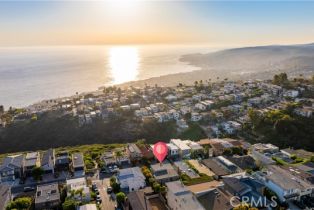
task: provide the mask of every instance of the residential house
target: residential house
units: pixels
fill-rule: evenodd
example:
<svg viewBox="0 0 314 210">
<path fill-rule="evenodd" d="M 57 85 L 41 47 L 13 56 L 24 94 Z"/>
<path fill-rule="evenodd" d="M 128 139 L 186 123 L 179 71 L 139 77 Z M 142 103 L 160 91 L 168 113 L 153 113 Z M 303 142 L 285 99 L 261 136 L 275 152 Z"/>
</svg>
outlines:
<svg viewBox="0 0 314 210">
<path fill-rule="evenodd" d="M 159 183 L 163 184 L 167 182 L 174 181 L 179 179 L 179 176 L 177 172 L 170 163 L 165 163 L 159 164 L 160 163 L 151 165 L 152 172 L 154 177 Z"/>
<path fill-rule="evenodd" d="M 218 187 L 223 186 L 223 183 L 219 181 L 213 180 L 214 181 L 205 182 L 198 184 L 190 185 L 186 187 L 198 198 L 203 195 L 213 190 Z M 202 206 L 206 209 L 207 209 L 205 205 Z M 202 202 L 201 203 L 202 205 Z"/>
<path fill-rule="evenodd" d="M 27 153 L 24 160 L 24 174 L 27 176 L 31 176 L 31 174 L 32 170 L 36 167 L 39 167 L 40 165 L 40 156 L 38 152 L 30 152 L 32 153 Z"/>
<path fill-rule="evenodd" d="M 76 153 L 72 154 L 72 170 L 74 174 L 75 177 L 81 177 L 85 175 L 85 168 L 84 159 L 82 153 Z"/>
<path fill-rule="evenodd" d="M 231 173 L 238 173 L 243 171 L 237 166 L 230 161 L 224 157 L 222 156 L 217 156 L 219 157 L 215 157 L 214 159 L 217 163 L 225 168 Z"/>
<path fill-rule="evenodd" d="M 145 177 L 142 173 L 140 168 L 138 167 L 134 167 L 132 168 L 120 169 L 117 175 L 117 181 L 120 185 L 121 190 L 127 193 L 130 192 L 136 191 L 140 189 L 142 189 L 146 186 Z"/>
<path fill-rule="evenodd" d="M 298 115 L 301 116 L 309 118 L 312 117 L 314 108 L 312 107 L 303 107 L 301 108 L 296 108 L 294 112 Z"/>
<path fill-rule="evenodd" d="M 256 97 L 252 98 L 249 98 L 247 102 L 249 106 L 258 107 L 262 102 L 262 98 L 260 97 Z"/>
<path fill-rule="evenodd" d="M 123 166 L 129 165 L 131 162 L 131 161 L 128 155 L 125 151 L 121 151 L 121 156 L 116 156 L 116 160 L 118 165 Z"/>
<path fill-rule="evenodd" d="M 24 156 L 22 155 L 17 155 L 13 156 L 9 156 L 4 159 L 2 164 L 0 167 L 0 182 L 13 181 L 17 179 L 15 178 L 19 178 L 23 176 L 23 166 Z"/>
<path fill-rule="evenodd" d="M 173 210 L 179 209 L 182 210 L 192 210 L 190 209 L 197 210 L 205 210 L 205 209 L 199 202 L 196 198 L 191 191 L 190 191 L 179 181 L 172 181 L 174 182 L 170 182 L 166 183 L 167 188 L 167 192 L 166 196 L 169 207 Z"/>
<path fill-rule="evenodd" d="M 182 115 L 187 115 L 185 114 L 191 113 L 191 108 L 187 106 L 182 106 L 180 109 L 180 111 Z"/>
<path fill-rule="evenodd" d="M 180 119 L 176 121 L 176 124 L 178 128 L 178 130 L 183 131 L 189 128 L 188 124 L 187 123 L 184 119 Z"/>
<path fill-rule="evenodd" d="M 186 144 L 185 142 L 179 139 L 171 139 L 170 142 L 171 143 L 178 147 L 179 149 L 179 154 L 181 158 L 190 157 L 191 148 L 187 145 Z"/>
<path fill-rule="evenodd" d="M 197 103 L 195 104 L 195 108 L 201 111 L 205 111 L 207 109 L 206 105 L 200 102 L 201 103 Z"/>
<path fill-rule="evenodd" d="M 54 184 L 38 185 L 37 188 L 35 198 L 35 209 L 41 210 L 44 209 L 51 209 L 58 208 L 60 204 L 60 195 L 58 187 L 58 183 L 52 183 Z"/>
<path fill-rule="evenodd" d="M 152 112 L 155 113 L 159 111 L 157 106 L 154 104 L 150 104 L 150 106 L 149 106 Z"/>
<path fill-rule="evenodd" d="M 104 163 L 106 167 L 111 166 L 117 165 L 117 161 L 112 152 L 106 152 L 101 158 Z"/>
<path fill-rule="evenodd" d="M 200 139 L 197 143 L 203 147 L 207 146 L 210 147 L 211 147 L 210 144 L 211 143 L 210 139 Z"/>
<path fill-rule="evenodd" d="M 50 149 L 46 151 L 43 154 L 41 161 L 41 167 L 44 171 L 46 173 L 54 173 L 55 161 L 55 154 L 54 149 Z"/>
<path fill-rule="evenodd" d="M 165 98 L 168 102 L 175 101 L 177 100 L 177 96 L 171 94 L 165 97 Z"/>
<path fill-rule="evenodd" d="M 218 185 L 218 186 L 214 188 L 210 187 L 203 190 L 201 188 L 195 192 L 195 190 L 190 190 L 196 195 L 197 199 L 206 210 L 230 210 L 234 209 L 234 206 L 240 205 L 240 201 L 235 197 L 227 191 L 223 189 L 224 188 Z M 191 189 L 190 186 L 188 188 Z"/>
<path fill-rule="evenodd" d="M 157 112 L 159 113 L 154 113 L 154 118 L 160 123 L 169 121 L 170 118 L 169 117 L 168 113 L 164 112 Z"/>
<path fill-rule="evenodd" d="M 223 138 L 225 139 L 211 139 L 209 140 L 209 144 L 211 147 L 213 151 L 213 155 L 216 156 L 223 155 L 224 151 L 227 149 L 229 149 L 235 147 L 242 147 L 242 143 L 239 140 L 227 138 Z"/>
<path fill-rule="evenodd" d="M 60 171 L 63 170 L 68 170 L 69 168 L 70 161 L 69 154 L 67 151 L 62 151 L 58 153 L 55 158 L 56 159 L 55 162 L 55 166 L 56 170 Z"/>
<path fill-rule="evenodd" d="M 242 125 L 241 127 L 241 124 L 235 121 L 228 121 L 228 122 L 231 128 L 232 127 L 235 131 L 236 129 L 236 131 L 241 129 Z"/>
<path fill-rule="evenodd" d="M 180 118 L 180 113 L 174 109 L 172 109 L 169 111 L 169 115 L 170 115 L 172 119 L 177 120 L 181 119 Z"/>
<path fill-rule="evenodd" d="M 71 193 L 80 190 L 82 190 L 82 197 L 80 194 L 74 193 L 74 199 L 78 200 L 79 201 L 89 202 L 91 199 L 91 193 L 86 181 L 85 177 L 79 177 L 81 178 L 67 179 L 66 182 L 67 192 L 67 196 L 71 196 Z"/>
<path fill-rule="evenodd" d="M 234 155 L 232 156 L 227 156 L 226 158 L 234 164 L 243 170 L 250 169 L 254 170 L 255 169 L 257 168 L 257 165 L 253 157 L 252 157 L 248 155 L 238 156 L 239 155 Z"/>
<path fill-rule="evenodd" d="M 136 117 L 140 117 L 147 116 L 149 113 L 147 109 L 143 108 L 139 109 L 141 110 L 135 110 L 135 113 L 134 113 Z"/>
<path fill-rule="evenodd" d="M 128 194 L 126 203 L 127 203 L 126 207 L 123 209 L 128 210 L 169 210 L 166 203 L 165 199 L 160 195 L 159 194 L 155 194 L 151 188 L 152 187 L 146 187 L 146 188 L 136 191 L 131 192 Z"/>
<path fill-rule="evenodd" d="M 215 135 L 213 136 L 219 137 L 217 136 L 221 135 L 221 133 L 220 129 L 216 126 L 212 125 L 214 126 L 210 126 L 210 128 L 211 132 Z"/>
<path fill-rule="evenodd" d="M 294 155 L 298 157 L 306 159 L 310 159 L 314 154 L 313 152 L 310 152 L 303 149 L 297 149 L 288 148 L 281 150 L 281 152 L 289 156 L 290 157 Z"/>
<path fill-rule="evenodd" d="M 252 154 L 251 154 L 252 156 L 257 162 L 265 165 L 274 164 L 275 162 L 276 161 L 272 160 L 272 154 L 279 152 L 279 148 L 278 147 L 271 144 L 265 144 L 259 143 L 257 144 L 253 144 L 251 150 Z"/>
<path fill-rule="evenodd" d="M 167 144 L 168 150 L 168 157 L 173 158 L 175 159 L 179 157 L 179 149 L 175 144 L 169 143 Z"/>
<path fill-rule="evenodd" d="M 224 189 L 231 193 L 233 195 L 239 197 L 241 201 L 243 198 L 247 199 L 248 198 L 247 202 L 251 205 L 256 208 L 261 209 L 265 208 L 270 209 L 270 202 L 268 199 L 264 200 L 264 191 L 265 187 L 263 183 L 262 183 L 256 179 L 243 175 L 239 175 L 235 176 L 231 176 L 223 177 Z M 261 202 L 256 202 L 261 199 L 259 198 L 263 198 Z"/>
<path fill-rule="evenodd" d="M 194 156 L 200 155 L 202 155 L 200 156 L 204 155 L 204 148 L 196 142 L 189 140 L 184 140 L 183 143 L 184 143 L 191 148 L 190 153 L 196 155 Z"/>
<path fill-rule="evenodd" d="M 223 113 L 219 111 L 215 110 L 212 110 L 211 113 L 214 117 L 215 115 L 215 118 L 219 119 L 223 118 Z"/>
<path fill-rule="evenodd" d="M 255 172 L 253 176 L 263 183 L 263 184 L 274 192 L 275 192 L 281 202 L 285 202 L 289 200 L 296 200 L 300 201 L 302 196 L 306 195 L 311 196 L 314 189 L 314 185 L 303 180 L 284 169 L 278 166 L 273 165 L 269 165 L 266 171 L 262 172 L 261 171 Z"/>
<path fill-rule="evenodd" d="M 294 98 L 298 97 L 299 93 L 299 91 L 295 90 L 286 90 L 285 92 L 284 90 L 283 96 L 285 97 Z"/>
<path fill-rule="evenodd" d="M 155 157 L 153 153 L 152 149 L 149 145 L 143 144 L 137 144 L 137 146 L 140 150 L 142 154 L 142 157 L 147 159 L 149 160 L 154 158 Z"/>
<path fill-rule="evenodd" d="M 229 122 L 225 122 L 221 124 L 223 130 L 228 134 L 234 134 L 239 130 L 241 129 L 241 124 L 235 121 L 227 121 Z"/>
<path fill-rule="evenodd" d="M 143 156 L 142 157 L 142 153 L 141 151 L 135 143 L 130 143 L 132 144 L 128 144 L 126 148 L 126 152 L 129 157 L 131 161 L 139 161 L 141 160 Z"/>
<path fill-rule="evenodd" d="M 223 166 L 216 161 L 215 158 L 210 158 L 202 160 L 202 164 L 203 164 L 215 174 L 214 178 L 216 179 L 220 179 L 223 176 L 231 174 L 231 172 Z"/>
<path fill-rule="evenodd" d="M 191 115 L 191 121 L 196 122 L 201 120 L 202 119 L 202 115 L 200 113 L 196 112 L 192 112 Z"/>
<path fill-rule="evenodd" d="M 7 185 L 1 184 L 0 185 L 0 209 L 6 209 L 6 207 L 11 200 L 11 187 Z"/>
<path fill-rule="evenodd" d="M 137 110 L 140 109 L 140 104 L 136 103 L 132 104 L 130 104 L 130 108 L 133 110 Z"/>
<path fill-rule="evenodd" d="M 124 111 L 128 111 L 132 108 L 128 105 L 127 105 L 120 106 L 120 110 L 121 109 Z"/>
</svg>

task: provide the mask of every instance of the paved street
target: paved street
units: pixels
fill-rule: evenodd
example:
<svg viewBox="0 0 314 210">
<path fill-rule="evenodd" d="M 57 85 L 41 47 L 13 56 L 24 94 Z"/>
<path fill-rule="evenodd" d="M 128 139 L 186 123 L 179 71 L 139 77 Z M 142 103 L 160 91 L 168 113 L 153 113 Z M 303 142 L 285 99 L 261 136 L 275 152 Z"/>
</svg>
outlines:
<svg viewBox="0 0 314 210">
<path fill-rule="evenodd" d="M 109 194 L 106 191 L 107 188 L 110 184 L 110 178 L 106 178 L 103 180 L 99 180 L 95 181 L 96 184 L 99 190 L 99 191 L 102 201 L 101 209 L 104 210 L 114 210 L 116 202 L 111 199 Z"/>
</svg>

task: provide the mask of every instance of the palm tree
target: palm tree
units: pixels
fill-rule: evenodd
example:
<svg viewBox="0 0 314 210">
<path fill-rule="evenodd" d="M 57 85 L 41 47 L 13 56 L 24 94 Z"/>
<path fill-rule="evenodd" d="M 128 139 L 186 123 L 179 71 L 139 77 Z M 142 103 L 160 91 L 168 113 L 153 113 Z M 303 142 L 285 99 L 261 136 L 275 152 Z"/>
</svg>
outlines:
<svg viewBox="0 0 314 210">
<path fill-rule="evenodd" d="M 75 195 L 80 195 L 80 199 L 82 202 L 83 192 L 83 188 L 81 188 L 75 191 Z"/>
<path fill-rule="evenodd" d="M 123 156 L 122 151 L 119 150 L 115 152 L 115 156 L 118 161 L 119 162 L 120 162 L 120 158 Z"/>
</svg>

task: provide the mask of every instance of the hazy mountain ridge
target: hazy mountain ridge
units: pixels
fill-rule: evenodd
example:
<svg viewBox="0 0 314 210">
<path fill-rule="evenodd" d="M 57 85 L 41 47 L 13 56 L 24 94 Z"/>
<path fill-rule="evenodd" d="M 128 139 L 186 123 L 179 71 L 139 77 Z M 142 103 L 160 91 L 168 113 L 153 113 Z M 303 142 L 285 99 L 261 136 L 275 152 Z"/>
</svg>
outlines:
<svg viewBox="0 0 314 210">
<path fill-rule="evenodd" d="M 180 60 L 184 62 L 187 62 L 192 65 L 198 66 L 205 70 L 209 70 L 216 69 L 214 70 L 242 71 L 249 70 L 256 73 L 261 71 L 276 70 L 280 68 L 289 68 L 284 70 L 291 72 L 291 70 L 302 70 L 301 68 L 307 67 L 313 71 L 314 67 L 314 44 L 307 44 L 305 45 L 294 45 L 286 46 L 282 45 L 260 46 L 229 49 L 213 53 L 205 54 L 196 54 L 184 55 Z"/>
<path fill-rule="evenodd" d="M 153 85 L 155 84 L 167 86 L 173 86 L 179 83 L 193 84 L 195 80 L 204 80 L 209 79 L 214 80 L 227 78 L 231 80 L 260 79 L 271 79 L 276 73 L 285 72 L 289 74 L 289 76 L 298 76 L 300 73 L 306 76 L 314 74 L 314 43 L 309 44 L 291 45 L 275 45 L 237 48 L 224 50 L 216 52 L 204 54 L 198 53 L 185 55 L 181 56 L 180 61 L 185 62 L 196 67 L 196 71 L 184 73 L 171 74 L 163 76 L 150 78 L 150 79 L 129 82 L 119 85 L 126 87 L 130 85 L 136 86 Z"/>
</svg>

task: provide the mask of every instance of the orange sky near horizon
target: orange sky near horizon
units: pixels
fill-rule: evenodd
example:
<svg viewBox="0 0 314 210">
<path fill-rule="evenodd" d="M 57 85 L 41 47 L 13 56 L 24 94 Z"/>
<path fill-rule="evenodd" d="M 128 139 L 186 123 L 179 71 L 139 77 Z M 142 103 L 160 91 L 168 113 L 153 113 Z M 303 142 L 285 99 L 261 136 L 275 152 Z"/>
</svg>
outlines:
<svg viewBox="0 0 314 210">
<path fill-rule="evenodd" d="M 243 46 L 277 44 L 293 44 L 314 42 L 314 30 L 312 26 L 314 16 L 312 12 L 314 8 L 314 3 L 299 3 L 295 2 L 282 4 L 274 2 L 229 2 L 173 1 L 125 0 L 105 0 L 103 1 L 50 1 L 0 2 L 0 46 L 58 45 L 81 45 L 124 44 L 200 44 L 205 43 L 214 47 Z"/>
</svg>

